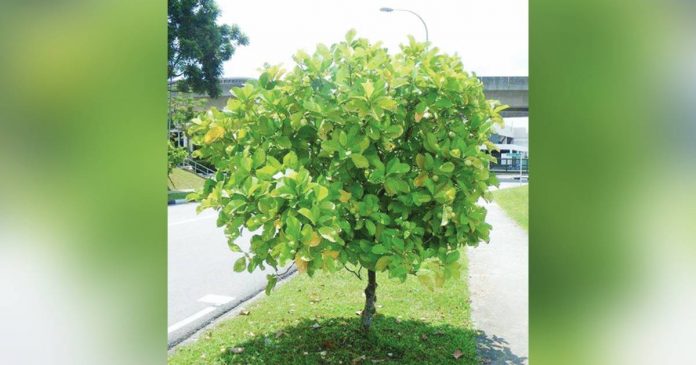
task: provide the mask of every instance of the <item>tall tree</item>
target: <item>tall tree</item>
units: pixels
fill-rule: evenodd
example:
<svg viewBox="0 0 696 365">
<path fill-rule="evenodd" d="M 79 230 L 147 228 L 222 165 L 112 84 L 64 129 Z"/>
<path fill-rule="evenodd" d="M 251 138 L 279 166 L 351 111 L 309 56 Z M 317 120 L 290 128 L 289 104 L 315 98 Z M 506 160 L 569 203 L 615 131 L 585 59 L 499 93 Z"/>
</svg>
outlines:
<svg viewBox="0 0 696 365">
<path fill-rule="evenodd" d="M 168 0 L 168 79 L 182 77 L 177 83 L 179 90 L 206 93 L 211 97 L 216 97 L 220 94 L 219 81 L 223 71 L 223 62 L 229 60 L 235 51 L 236 47 L 248 44 L 248 38 L 237 25 L 220 25 L 215 22 L 221 13 L 213 0 Z"/>
</svg>

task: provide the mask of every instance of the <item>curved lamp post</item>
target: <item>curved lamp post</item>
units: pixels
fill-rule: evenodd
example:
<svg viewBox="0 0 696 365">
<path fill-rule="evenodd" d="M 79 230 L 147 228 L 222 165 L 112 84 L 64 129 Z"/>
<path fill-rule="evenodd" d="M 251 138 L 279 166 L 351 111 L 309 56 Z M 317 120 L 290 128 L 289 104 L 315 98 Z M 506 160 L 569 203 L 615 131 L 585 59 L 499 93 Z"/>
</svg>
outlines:
<svg viewBox="0 0 696 365">
<path fill-rule="evenodd" d="M 401 11 L 408 12 L 416 16 L 422 23 L 424 25 L 426 38 L 426 43 L 428 40 L 428 29 L 426 24 L 422 17 L 420 16 L 416 13 L 410 10 L 406 9 L 396 9 L 385 7 L 383 7 L 379 9 L 381 10 L 379 11 L 386 12 Z"/>
</svg>

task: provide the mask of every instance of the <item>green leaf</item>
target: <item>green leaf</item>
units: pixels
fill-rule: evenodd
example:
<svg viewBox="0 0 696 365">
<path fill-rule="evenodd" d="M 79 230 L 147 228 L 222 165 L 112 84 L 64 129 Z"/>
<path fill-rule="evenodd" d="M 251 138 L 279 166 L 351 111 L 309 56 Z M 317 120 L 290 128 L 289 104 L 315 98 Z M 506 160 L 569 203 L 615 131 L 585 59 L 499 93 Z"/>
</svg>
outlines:
<svg viewBox="0 0 696 365">
<path fill-rule="evenodd" d="M 432 199 L 430 195 L 426 193 L 418 192 L 413 192 L 411 196 L 413 201 L 416 206 L 419 206 L 430 201 Z"/>
<path fill-rule="evenodd" d="M 274 166 L 267 165 L 262 168 L 257 170 L 256 171 L 256 176 L 261 180 L 271 180 L 273 177 L 278 171 L 279 170 L 273 167 Z"/>
<path fill-rule="evenodd" d="M 351 43 L 354 38 L 356 34 L 356 30 L 355 29 L 351 29 L 346 33 L 345 38 L 346 42 Z"/>
<path fill-rule="evenodd" d="M 447 254 L 445 263 L 448 264 L 459 261 L 460 253 L 458 249 Z"/>
<path fill-rule="evenodd" d="M 283 158 L 283 165 L 288 168 L 291 168 L 296 170 L 298 167 L 298 158 L 295 152 L 293 151 L 288 152 Z"/>
<path fill-rule="evenodd" d="M 276 275 L 272 274 L 268 274 L 267 277 L 267 284 L 265 288 L 265 291 L 266 295 L 270 295 L 271 292 L 276 285 L 277 283 L 277 279 Z"/>
<path fill-rule="evenodd" d="M 392 125 L 385 130 L 384 133 L 385 136 L 391 139 L 393 139 L 397 138 L 402 135 L 404 131 L 402 127 L 398 125 Z"/>
<path fill-rule="evenodd" d="M 234 271 L 237 272 L 241 272 L 245 270 L 246 266 L 246 257 L 243 256 L 236 260 L 233 266 Z"/>
<path fill-rule="evenodd" d="M 396 110 L 397 104 L 393 99 L 392 99 L 384 97 L 378 99 L 377 104 L 380 107 L 386 110 L 392 111 Z"/>
<path fill-rule="evenodd" d="M 373 236 L 375 235 L 376 231 L 376 227 L 374 223 L 369 219 L 366 219 L 364 223 L 365 223 L 365 227 L 370 235 Z"/>
<path fill-rule="evenodd" d="M 318 229 L 319 234 L 325 239 L 331 242 L 336 242 L 337 240 L 338 234 L 336 230 L 332 227 L 323 226 Z"/>
<path fill-rule="evenodd" d="M 254 153 L 252 158 L 253 162 L 253 166 L 254 168 L 258 168 L 260 166 L 265 162 L 266 158 L 266 153 L 264 149 L 262 148 L 258 148 Z"/>
<path fill-rule="evenodd" d="M 316 223 L 314 217 L 312 213 L 309 209 L 305 208 L 300 208 L 298 211 L 298 213 L 306 217 L 307 218 L 314 224 Z"/>
<path fill-rule="evenodd" d="M 372 246 L 371 252 L 375 254 L 380 255 L 385 254 L 389 252 L 382 244 L 378 244 L 374 246 Z"/>
<path fill-rule="evenodd" d="M 400 162 L 398 158 L 395 158 L 391 160 L 387 163 L 386 171 L 387 169 L 387 175 L 391 175 L 402 174 L 406 173 L 410 171 L 410 169 L 409 165 Z"/>
<path fill-rule="evenodd" d="M 440 172 L 447 173 L 451 173 L 453 172 L 455 167 L 453 163 L 451 162 L 445 162 L 444 164 L 440 165 L 438 169 Z"/>
<path fill-rule="evenodd" d="M 359 154 L 351 154 L 350 157 L 356 167 L 364 169 L 369 167 L 369 162 L 363 155 Z"/>
<path fill-rule="evenodd" d="M 298 219 L 291 215 L 288 215 L 285 221 L 286 225 L 286 235 L 294 240 L 301 240 L 301 223 Z"/>
</svg>

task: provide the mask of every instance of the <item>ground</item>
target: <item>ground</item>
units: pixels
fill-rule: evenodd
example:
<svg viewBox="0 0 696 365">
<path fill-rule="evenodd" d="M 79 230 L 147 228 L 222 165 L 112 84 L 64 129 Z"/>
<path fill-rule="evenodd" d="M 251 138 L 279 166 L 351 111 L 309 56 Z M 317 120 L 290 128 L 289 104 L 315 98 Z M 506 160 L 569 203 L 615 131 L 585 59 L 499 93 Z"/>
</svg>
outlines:
<svg viewBox="0 0 696 365">
<path fill-rule="evenodd" d="M 199 176 L 189 171 L 178 168 L 174 168 L 171 173 L 167 182 L 168 190 L 168 200 L 185 199 L 186 195 L 188 195 L 191 190 L 197 190 L 202 188 L 205 180 Z"/>
<path fill-rule="evenodd" d="M 343 364 L 372 364 L 373 360 L 385 364 L 478 364 L 476 352 L 476 333 L 471 327 L 465 269 L 461 280 L 450 280 L 433 292 L 421 285 L 415 277 L 410 278 L 403 284 L 387 278 L 386 274 L 378 274 L 377 305 L 378 314 L 369 335 L 365 335 L 359 328 L 359 317 L 356 313 L 364 304 L 363 290 L 366 283 L 366 271 L 362 281 L 345 271 L 334 274 L 317 274 L 313 279 L 302 274 L 276 289 L 270 296 L 248 308 L 248 315 L 241 315 L 220 324 L 191 345 L 179 347 L 170 357 L 169 364 L 311 364 L 320 363 Z M 461 255 L 462 266 L 466 266 L 465 255 Z"/>
<path fill-rule="evenodd" d="M 518 187 L 498 190 L 493 192 L 494 201 L 514 220 L 525 229 L 528 230 L 528 185 Z"/>
<path fill-rule="evenodd" d="M 202 188 L 205 180 L 199 176 L 191 172 L 178 168 L 174 168 L 167 183 L 169 190 L 177 190 L 198 189 Z"/>
</svg>

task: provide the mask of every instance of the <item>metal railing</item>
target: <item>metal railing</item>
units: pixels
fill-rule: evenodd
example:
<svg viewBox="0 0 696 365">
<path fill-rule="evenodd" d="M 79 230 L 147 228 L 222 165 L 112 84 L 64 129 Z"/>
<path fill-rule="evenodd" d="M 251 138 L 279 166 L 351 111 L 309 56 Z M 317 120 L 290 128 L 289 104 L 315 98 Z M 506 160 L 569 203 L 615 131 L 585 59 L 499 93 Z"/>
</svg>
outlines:
<svg viewBox="0 0 696 365">
<path fill-rule="evenodd" d="M 528 158 L 499 158 L 497 163 L 490 163 L 490 171 L 497 172 L 509 172 L 511 173 L 516 172 L 529 173 L 529 163 Z"/>
<path fill-rule="evenodd" d="M 200 176 L 208 178 L 214 175 L 216 171 L 194 160 L 188 157 L 178 166 L 191 171 L 195 173 Z"/>
</svg>

